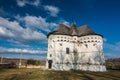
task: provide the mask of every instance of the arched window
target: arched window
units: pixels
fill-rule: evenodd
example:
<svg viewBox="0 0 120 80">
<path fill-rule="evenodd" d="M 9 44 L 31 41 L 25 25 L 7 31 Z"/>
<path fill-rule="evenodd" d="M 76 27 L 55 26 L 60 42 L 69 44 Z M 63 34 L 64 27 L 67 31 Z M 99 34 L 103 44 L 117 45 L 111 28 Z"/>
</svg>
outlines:
<svg viewBox="0 0 120 80">
<path fill-rule="evenodd" d="M 67 46 L 66 50 L 66 54 L 69 54 L 69 48 Z"/>
<path fill-rule="evenodd" d="M 96 46 L 96 44 L 93 44 L 93 46 Z"/>
<path fill-rule="evenodd" d="M 52 54 L 50 54 L 50 57 L 52 57 Z"/>
<path fill-rule="evenodd" d="M 85 44 L 86 48 L 88 48 L 88 46 L 89 45 Z"/>
<path fill-rule="evenodd" d="M 64 41 L 66 41 L 65 39 Z"/>
<path fill-rule="evenodd" d="M 62 43 L 59 43 L 60 46 L 62 46 Z"/>
<path fill-rule="evenodd" d="M 82 43 L 84 42 L 79 42 Z"/>
</svg>

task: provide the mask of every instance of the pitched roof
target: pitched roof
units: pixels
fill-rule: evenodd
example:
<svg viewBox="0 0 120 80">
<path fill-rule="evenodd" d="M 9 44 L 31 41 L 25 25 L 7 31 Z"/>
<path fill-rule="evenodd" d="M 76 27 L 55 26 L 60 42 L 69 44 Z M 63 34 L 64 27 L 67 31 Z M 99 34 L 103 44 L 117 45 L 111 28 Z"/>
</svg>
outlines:
<svg viewBox="0 0 120 80">
<path fill-rule="evenodd" d="M 84 25 L 78 28 L 76 26 L 73 22 L 72 25 L 69 27 L 63 24 L 60 24 L 57 30 L 49 33 L 48 36 L 49 38 L 49 35 L 53 34 L 54 35 L 65 35 L 76 36 L 80 36 L 93 35 L 98 35 L 103 36 L 99 34 L 98 34 L 91 30 L 89 26 L 88 25 Z"/>
</svg>

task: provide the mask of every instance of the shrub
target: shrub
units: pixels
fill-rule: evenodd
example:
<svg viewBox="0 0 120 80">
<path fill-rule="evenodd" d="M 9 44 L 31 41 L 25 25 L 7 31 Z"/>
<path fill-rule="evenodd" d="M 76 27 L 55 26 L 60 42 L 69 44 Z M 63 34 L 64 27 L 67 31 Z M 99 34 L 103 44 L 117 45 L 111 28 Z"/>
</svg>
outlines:
<svg viewBox="0 0 120 80">
<path fill-rule="evenodd" d="M 28 61 L 27 59 L 27 64 L 30 65 L 40 65 L 42 63 L 38 60 L 29 59 Z"/>
</svg>

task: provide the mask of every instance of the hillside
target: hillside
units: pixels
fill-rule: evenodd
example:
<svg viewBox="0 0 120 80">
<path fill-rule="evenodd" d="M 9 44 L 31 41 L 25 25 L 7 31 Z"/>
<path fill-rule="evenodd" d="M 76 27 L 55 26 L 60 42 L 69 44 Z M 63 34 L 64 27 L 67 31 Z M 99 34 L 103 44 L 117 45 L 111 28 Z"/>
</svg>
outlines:
<svg viewBox="0 0 120 80">
<path fill-rule="evenodd" d="M 115 70 L 120 70 L 120 58 L 112 58 L 114 59 L 110 58 L 112 59 L 107 59 L 106 62 L 107 69 L 112 70 L 110 69 Z"/>
</svg>

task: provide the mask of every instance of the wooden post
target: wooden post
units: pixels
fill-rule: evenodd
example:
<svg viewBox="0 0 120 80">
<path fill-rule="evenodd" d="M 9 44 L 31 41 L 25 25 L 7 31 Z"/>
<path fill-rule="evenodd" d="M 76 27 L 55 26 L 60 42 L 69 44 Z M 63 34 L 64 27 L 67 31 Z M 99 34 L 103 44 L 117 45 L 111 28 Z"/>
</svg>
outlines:
<svg viewBox="0 0 120 80">
<path fill-rule="evenodd" d="M 18 63 L 19 67 L 20 70 L 21 67 L 21 63 L 22 65 L 21 61 L 22 57 L 22 53 L 20 53 L 19 65 Z"/>
<path fill-rule="evenodd" d="M 1 56 L 1 60 L 0 62 L 2 65 L 3 58 Z"/>
</svg>

